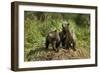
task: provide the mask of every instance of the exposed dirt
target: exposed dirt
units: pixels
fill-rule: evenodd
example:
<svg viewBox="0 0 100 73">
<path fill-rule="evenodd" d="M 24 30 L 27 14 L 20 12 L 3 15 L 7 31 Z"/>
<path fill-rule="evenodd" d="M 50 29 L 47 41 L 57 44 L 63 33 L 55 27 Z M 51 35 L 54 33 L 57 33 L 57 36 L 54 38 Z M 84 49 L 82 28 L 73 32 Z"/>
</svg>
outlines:
<svg viewBox="0 0 100 73">
<path fill-rule="evenodd" d="M 64 60 L 71 59 L 78 59 L 89 58 L 89 56 L 88 52 L 84 49 L 77 49 L 76 51 L 70 50 L 72 49 L 68 50 L 64 49 L 60 49 L 59 52 L 47 52 L 49 53 L 45 56 L 46 60 L 61 60 L 66 59 Z"/>
<path fill-rule="evenodd" d="M 35 51 L 37 50 L 33 51 L 35 50 L 30 50 L 29 55 L 26 57 L 28 57 L 28 61 L 39 61 L 43 60 L 41 61 L 46 60 L 63 60 L 76 59 L 83 59 L 90 58 L 89 51 L 87 51 L 87 50 L 82 48 L 81 50 L 81 48 L 76 50 L 77 51 L 73 51 L 72 49 L 67 50 L 65 49 L 60 48 L 62 49 L 59 49 L 59 52 L 55 52 L 55 51 L 51 49 L 47 50 L 49 49 L 45 50 L 43 49 L 39 50 Z"/>
</svg>

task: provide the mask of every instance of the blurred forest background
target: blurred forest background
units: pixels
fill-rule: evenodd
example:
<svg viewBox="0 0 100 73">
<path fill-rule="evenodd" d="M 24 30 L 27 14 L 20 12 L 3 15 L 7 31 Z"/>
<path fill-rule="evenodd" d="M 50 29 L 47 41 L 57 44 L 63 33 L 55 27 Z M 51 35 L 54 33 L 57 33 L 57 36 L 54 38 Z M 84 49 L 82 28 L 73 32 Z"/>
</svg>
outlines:
<svg viewBox="0 0 100 73">
<path fill-rule="evenodd" d="M 24 61 L 37 61 L 50 60 L 54 60 L 71 59 L 79 59 L 90 58 L 90 15 L 88 14 L 71 13 L 64 13 L 48 12 L 41 12 L 29 11 L 25 11 L 24 14 Z M 49 49 L 45 49 L 44 47 L 45 47 L 44 43 L 45 45 L 45 39 L 48 33 L 53 30 L 56 29 L 58 30 L 56 31 L 61 31 L 62 27 L 62 22 L 64 21 L 68 21 L 70 24 L 70 30 L 73 30 L 76 37 L 76 47 L 77 51 L 75 52 L 71 51 L 71 50 L 69 51 L 61 48 L 59 52 L 57 53 L 56 53 L 51 49 L 53 48 Z"/>
</svg>

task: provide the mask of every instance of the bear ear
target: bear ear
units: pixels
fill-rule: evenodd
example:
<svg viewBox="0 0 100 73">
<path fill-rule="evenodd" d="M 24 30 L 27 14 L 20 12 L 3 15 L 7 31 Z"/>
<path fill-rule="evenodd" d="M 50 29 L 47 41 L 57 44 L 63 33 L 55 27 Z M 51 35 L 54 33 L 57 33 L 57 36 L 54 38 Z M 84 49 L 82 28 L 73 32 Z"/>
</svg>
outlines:
<svg viewBox="0 0 100 73">
<path fill-rule="evenodd" d="M 69 26 L 71 24 L 68 23 L 67 25 Z"/>
<path fill-rule="evenodd" d="M 62 26 L 63 27 L 64 27 L 63 23 Z"/>
<path fill-rule="evenodd" d="M 65 28 L 66 26 L 66 24 L 62 24 L 62 28 Z"/>
</svg>

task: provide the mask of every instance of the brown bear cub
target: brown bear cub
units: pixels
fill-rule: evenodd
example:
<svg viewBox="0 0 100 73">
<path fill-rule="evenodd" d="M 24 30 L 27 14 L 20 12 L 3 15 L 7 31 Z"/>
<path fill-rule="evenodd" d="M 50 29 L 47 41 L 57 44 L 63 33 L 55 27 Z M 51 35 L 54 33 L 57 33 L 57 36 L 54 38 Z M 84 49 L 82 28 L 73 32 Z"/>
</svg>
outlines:
<svg viewBox="0 0 100 73">
<path fill-rule="evenodd" d="M 70 33 L 69 23 L 65 22 L 62 24 L 62 32 L 60 32 L 61 36 L 61 40 L 62 46 L 63 47 L 67 49 L 71 48 L 72 49 L 75 51 L 77 50 L 75 49 L 76 43 L 71 32 Z"/>
<path fill-rule="evenodd" d="M 46 38 L 46 43 L 45 44 L 47 49 L 49 46 L 49 44 L 51 44 L 53 49 L 54 49 L 54 51 L 58 52 L 60 50 L 58 50 L 60 43 L 60 37 L 58 32 L 57 31 L 56 29 L 55 31 L 49 32 Z"/>
</svg>

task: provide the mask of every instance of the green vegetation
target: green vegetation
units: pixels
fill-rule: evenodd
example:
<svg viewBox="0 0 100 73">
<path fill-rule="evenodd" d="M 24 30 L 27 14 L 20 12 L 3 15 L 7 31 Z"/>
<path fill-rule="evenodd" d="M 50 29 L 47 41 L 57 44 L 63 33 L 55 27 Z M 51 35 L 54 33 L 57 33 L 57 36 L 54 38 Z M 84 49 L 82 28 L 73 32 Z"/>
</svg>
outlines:
<svg viewBox="0 0 100 73">
<path fill-rule="evenodd" d="M 25 11 L 24 14 L 24 60 L 27 61 L 38 61 L 45 60 L 60 59 L 58 60 L 63 59 L 73 59 L 73 57 L 71 54 L 72 53 L 69 53 L 70 57 L 68 57 L 68 53 L 67 53 L 68 51 L 63 49 L 59 49 L 61 50 L 57 53 L 56 53 L 51 49 L 53 48 L 47 49 L 43 48 L 45 47 L 44 43 L 45 45 L 45 40 L 46 36 L 48 33 L 49 32 L 54 30 L 57 29 L 57 31 L 61 31 L 62 27 L 62 22 L 64 21 L 68 21 L 70 24 L 70 30 L 73 30 L 76 37 L 76 49 L 80 50 L 78 51 L 77 52 L 77 57 L 74 53 L 73 55 L 75 56 L 74 58 L 89 58 L 90 56 L 90 21 L 89 23 L 90 19 L 90 15 L 88 14 L 83 14 L 67 13 L 59 13 L 39 12 Z M 82 57 L 82 54 L 83 53 L 84 55 Z M 81 53 L 80 52 L 80 51 L 82 52 L 82 53 Z M 64 52 L 65 50 L 65 54 Z M 79 52 L 80 54 L 79 54 L 78 54 Z M 63 58 L 60 58 L 61 57 Z"/>
</svg>

